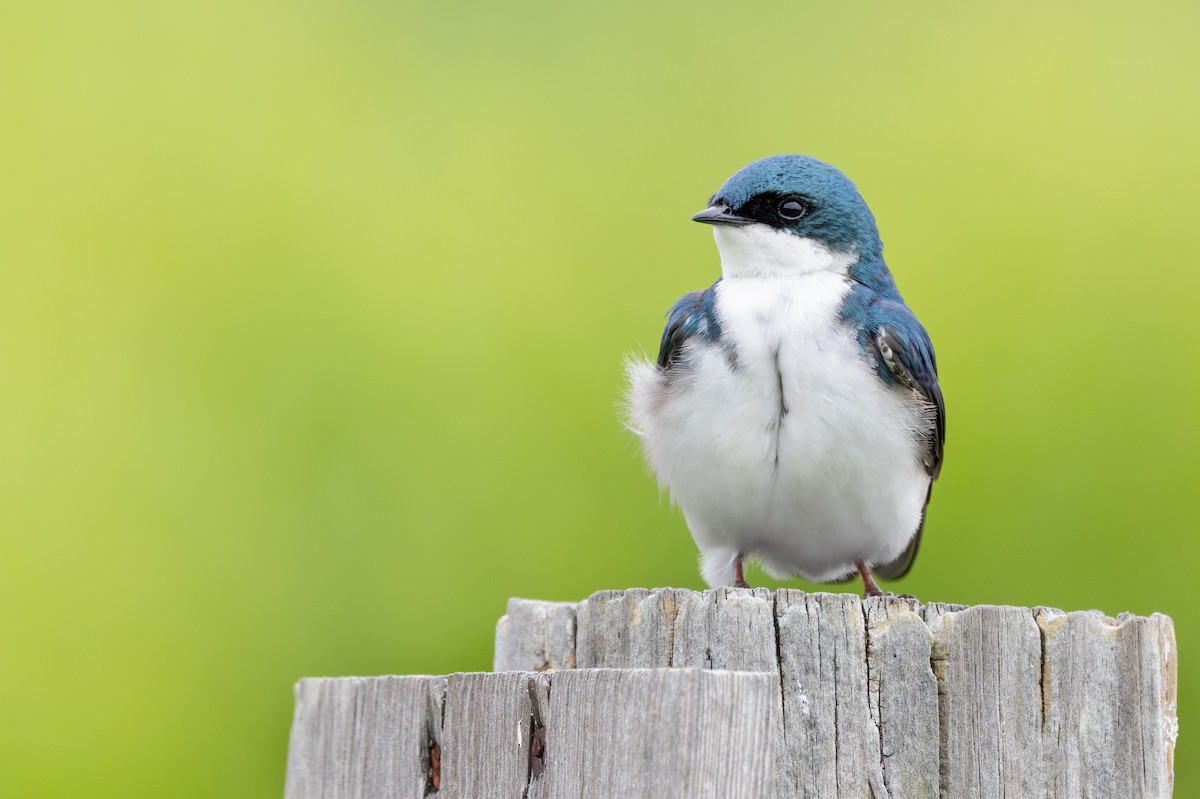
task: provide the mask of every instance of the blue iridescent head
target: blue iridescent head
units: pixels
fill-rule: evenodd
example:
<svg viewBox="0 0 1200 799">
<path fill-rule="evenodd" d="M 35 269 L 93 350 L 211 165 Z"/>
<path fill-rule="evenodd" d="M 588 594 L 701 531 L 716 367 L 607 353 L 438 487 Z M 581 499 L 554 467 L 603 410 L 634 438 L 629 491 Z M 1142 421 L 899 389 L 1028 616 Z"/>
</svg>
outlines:
<svg viewBox="0 0 1200 799">
<path fill-rule="evenodd" d="M 888 297 L 900 298 L 882 256 L 882 245 L 873 216 L 852 182 L 840 170 L 815 158 L 801 155 L 776 155 L 750 163 L 730 177 L 710 200 L 710 206 L 692 219 L 712 225 L 725 277 L 746 277 L 830 271 L 842 274 Z"/>
<path fill-rule="evenodd" d="M 711 199 L 709 208 L 693 217 L 696 221 L 717 225 L 744 226 L 759 223 L 793 235 L 814 240 L 835 252 L 856 254 L 860 257 L 878 256 L 883 250 L 874 218 L 852 182 L 838 169 L 810 156 L 786 154 L 764 158 L 745 166 L 728 179 Z"/>
</svg>

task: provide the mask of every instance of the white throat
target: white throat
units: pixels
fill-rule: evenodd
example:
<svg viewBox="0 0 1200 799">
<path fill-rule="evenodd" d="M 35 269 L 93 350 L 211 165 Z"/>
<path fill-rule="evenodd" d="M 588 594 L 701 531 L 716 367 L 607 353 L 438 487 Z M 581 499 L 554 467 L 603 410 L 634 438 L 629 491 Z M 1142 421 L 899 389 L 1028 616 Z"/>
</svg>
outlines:
<svg viewBox="0 0 1200 799">
<path fill-rule="evenodd" d="M 845 275 L 858 258 L 856 254 L 832 251 L 821 243 L 761 224 L 754 224 L 741 227 L 718 225 L 713 226 L 714 238 L 719 251 L 724 278 L 794 276 L 825 271 Z"/>
</svg>

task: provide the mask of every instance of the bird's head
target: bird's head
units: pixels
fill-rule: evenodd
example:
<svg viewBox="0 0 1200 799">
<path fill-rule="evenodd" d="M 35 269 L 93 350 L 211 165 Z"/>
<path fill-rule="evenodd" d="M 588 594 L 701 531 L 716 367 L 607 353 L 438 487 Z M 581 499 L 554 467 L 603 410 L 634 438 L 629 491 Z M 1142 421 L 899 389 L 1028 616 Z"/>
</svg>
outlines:
<svg viewBox="0 0 1200 799">
<path fill-rule="evenodd" d="M 838 169 L 814 158 L 801 155 L 777 155 L 753 162 L 732 175 L 711 199 L 709 207 L 694 216 L 693 220 L 713 225 L 725 277 L 788 275 L 827 270 L 848 274 L 856 264 L 882 267 L 882 246 L 873 216 L 851 181 Z"/>
</svg>

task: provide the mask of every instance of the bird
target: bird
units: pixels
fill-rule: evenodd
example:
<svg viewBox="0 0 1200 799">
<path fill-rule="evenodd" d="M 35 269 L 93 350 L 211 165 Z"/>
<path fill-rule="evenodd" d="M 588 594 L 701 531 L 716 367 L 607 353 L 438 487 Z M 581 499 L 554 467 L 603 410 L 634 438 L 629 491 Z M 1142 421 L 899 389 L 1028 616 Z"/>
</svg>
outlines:
<svg viewBox="0 0 1200 799">
<path fill-rule="evenodd" d="M 774 579 L 801 577 L 814 582 L 843 582 L 861 576 L 865 597 L 882 594 L 874 577 L 895 580 L 909 572 L 919 548 L 933 482 L 940 474 L 945 440 L 945 407 L 930 336 L 901 296 L 885 262 L 876 220 L 853 183 L 837 168 L 809 155 L 781 154 L 754 161 L 730 176 L 692 220 L 712 226 L 722 274 L 710 287 L 686 294 L 669 309 L 656 360 L 634 355 L 626 363 L 625 415 L 655 478 L 682 512 L 700 554 L 700 572 L 707 585 L 745 587 L 746 560 L 756 560 Z"/>
</svg>

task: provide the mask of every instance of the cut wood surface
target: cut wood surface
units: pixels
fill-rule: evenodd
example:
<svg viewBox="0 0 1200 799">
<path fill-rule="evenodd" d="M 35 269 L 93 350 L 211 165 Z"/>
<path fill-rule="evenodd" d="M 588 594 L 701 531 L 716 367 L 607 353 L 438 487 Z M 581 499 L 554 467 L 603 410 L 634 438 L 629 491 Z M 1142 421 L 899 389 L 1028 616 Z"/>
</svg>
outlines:
<svg viewBox="0 0 1200 799">
<path fill-rule="evenodd" d="M 588 670 L 545 673 L 454 674 L 447 677 L 399 677 L 304 679 L 297 686 L 285 795 L 289 799 L 396 797 L 403 799 L 583 799 L 609 797 L 637 799 L 722 799 L 729 797 L 768 799 L 773 795 L 779 704 L 778 674 L 696 670 Z"/>
<path fill-rule="evenodd" d="M 1171 796 L 1176 718 L 1176 661 L 1173 625 L 1167 616 L 1109 618 L 1096 611 L 1065 613 L 1054 609 L 928 604 L 892 596 L 863 600 L 854 595 L 759 589 L 603 591 L 578 604 L 513 600 L 497 629 L 495 669 L 628 668 L 690 667 L 777 672 L 782 686 L 775 796 L 848 798 L 913 797 L 1076 797 L 1124 799 Z"/>
</svg>

